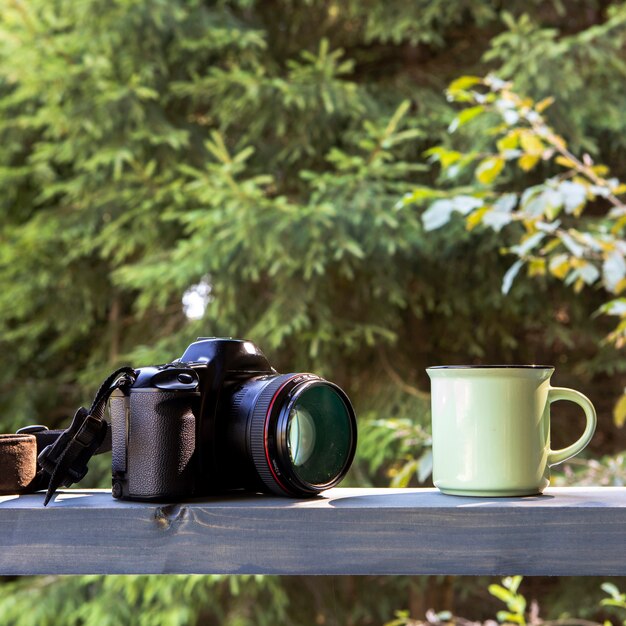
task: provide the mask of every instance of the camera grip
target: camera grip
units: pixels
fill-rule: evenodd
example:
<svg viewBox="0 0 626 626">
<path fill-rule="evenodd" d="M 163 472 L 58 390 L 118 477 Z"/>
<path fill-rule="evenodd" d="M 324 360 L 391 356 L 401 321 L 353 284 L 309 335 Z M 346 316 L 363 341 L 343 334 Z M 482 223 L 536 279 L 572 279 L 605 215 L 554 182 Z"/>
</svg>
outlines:
<svg viewBox="0 0 626 626">
<path fill-rule="evenodd" d="M 195 417 L 199 396 L 197 392 L 166 391 L 149 389 L 133 389 L 126 399 L 127 409 L 117 397 L 112 405 L 113 441 L 113 461 L 114 481 L 119 482 L 120 497 L 135 499 L 175 499 L 191 495 L 194 483 L 192 460 L 195 449 Z"/>
</svg>

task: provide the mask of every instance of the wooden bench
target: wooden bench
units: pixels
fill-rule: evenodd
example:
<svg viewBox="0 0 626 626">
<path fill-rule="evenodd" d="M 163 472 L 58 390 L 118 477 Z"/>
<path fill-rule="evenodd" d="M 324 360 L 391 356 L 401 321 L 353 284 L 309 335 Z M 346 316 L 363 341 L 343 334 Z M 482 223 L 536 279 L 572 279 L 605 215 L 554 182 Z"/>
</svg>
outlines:
<svg viewBox="0 0 626 626">
<path fill-rule="evenodd" d="M 0 575 L 115 573 L 339 574 L 582 575 L 626 575 L 626 488 L 601 488 L 550 488 L 540 497 L 490 499 L 451 497 L 432 489 L 332 489 L 316 499 L 302 500 L 252 495 L 219 497 L 172 505 L 115 501 L 106 490 L 67 490 L 58 494 L 46 509 L 41 494 L 0 497 Z"/>
</svg>

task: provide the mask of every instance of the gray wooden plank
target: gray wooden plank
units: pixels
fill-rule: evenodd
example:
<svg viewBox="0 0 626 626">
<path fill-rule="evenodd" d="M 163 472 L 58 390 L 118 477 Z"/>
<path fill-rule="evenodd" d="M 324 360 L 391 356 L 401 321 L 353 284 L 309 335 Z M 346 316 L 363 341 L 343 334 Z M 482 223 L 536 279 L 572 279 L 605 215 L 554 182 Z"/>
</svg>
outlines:
<svg viewBox="0 0 626 626">
<path fill-rule="evenodd" d="M 173 573 L 353 574 L 626 575 L 626 488 L 551 488 L 542 496 L 522 498 L 467 498 L 446 496 L 433 489 L 335 489 L 309 501 L 254 495 L 227 496 L 172 505 L 116 501 L 104 490 L 68 490 L 57 495 L 47 509 L 42 506 L 43 494 L 0 497 L 0 574 Z"/>
</svg>

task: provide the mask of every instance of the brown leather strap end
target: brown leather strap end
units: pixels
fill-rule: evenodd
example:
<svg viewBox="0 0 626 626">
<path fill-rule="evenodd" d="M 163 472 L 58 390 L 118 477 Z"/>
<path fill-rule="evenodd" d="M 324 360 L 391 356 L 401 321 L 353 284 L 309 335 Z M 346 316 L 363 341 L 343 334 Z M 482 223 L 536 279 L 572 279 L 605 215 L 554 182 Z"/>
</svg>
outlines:
<svg viewBox="0 0 626 626">
<path fill-rule="evenodd" d="M 37 443 L 34 435 L 26 434 L 8 434 L 0 436 L 0 495 L 17 494 L 32 491 L 32 485 L 35 479 L 37 468 Z"/>
</svg>

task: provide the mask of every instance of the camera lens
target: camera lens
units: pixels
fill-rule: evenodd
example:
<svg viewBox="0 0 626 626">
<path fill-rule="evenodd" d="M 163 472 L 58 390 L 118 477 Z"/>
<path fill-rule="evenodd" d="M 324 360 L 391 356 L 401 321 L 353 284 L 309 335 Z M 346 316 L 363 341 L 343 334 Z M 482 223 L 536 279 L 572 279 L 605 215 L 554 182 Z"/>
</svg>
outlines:
<svg viewBox="0 0 626 626">
<path fill-rule="evenodd" d="M 288 374 L 262 377 L 246 381 L 232 396 L 232 440 L 245 438 L 254 470 L 266 490 L 282 495 L 301 496 L 314 495 L 337 484 L 346 474 L 354 457 L 356 445 L 356 419 L 348 397 L 338 386 L 312 374 Z M 240 451 L 244 446 L 238 445 Z"/>
<path fill-rule="evenodd" d="M 350 417 L 345 403 L 333 387 L 323 383 L 319 383 L 310 386 L 297 394 L 289 411 L 287 423 L 287 447 L 292 470 L 299 479 L 310 485 L 323 485 L 332 480 L 341 470 L 350 451 L 352 435 L 350 427 Z"/>
</svg>

